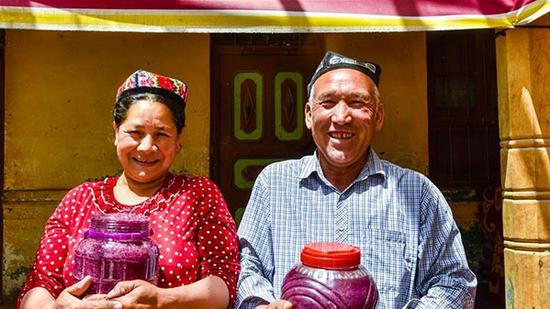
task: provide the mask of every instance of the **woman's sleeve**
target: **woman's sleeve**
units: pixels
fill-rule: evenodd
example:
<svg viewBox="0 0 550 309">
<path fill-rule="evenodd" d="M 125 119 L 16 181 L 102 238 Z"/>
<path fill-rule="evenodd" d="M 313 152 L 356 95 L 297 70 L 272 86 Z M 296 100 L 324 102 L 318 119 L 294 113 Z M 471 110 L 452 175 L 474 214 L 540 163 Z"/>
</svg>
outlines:
<svg viewBox="0 0 550 309">
<path fill-rule="evenodd" d="M 239 259 L 238 241 L 236 231 L 236 224 L 229 211 L 225 201 L 218 187 L 211 181 L 205 178 L 201 178 L 204 195 L 197 210 L 201 219 L 201 225 L 198 229 L 198 247 L 200 260 L 201 274 L 201 279 L 213 275 L 217 276 L 224 280 L 228 288 L 230 296 L 230 300 L 229 307 L 232 307 L 235 301 L 237 281 L 240 269 Z"/>
<path fill-rule="evenodd" d="M 75 198 L 82 189 L 81 187 L 77 187 L 66 194 L 55 210 L 51 217 L 47 220 L 34 261 L 29 270 L 29 273 L 17 300 L 17 308 L 19 308 L 23 297 L 30 289 L 37 287 L 45 288 L 55 299 L 64 288 L 63 279 L 63 271 L 68 249 L 68 241 L 70 233 L 71 220 L 74 220 L 74 212 Z"/>
</svg>

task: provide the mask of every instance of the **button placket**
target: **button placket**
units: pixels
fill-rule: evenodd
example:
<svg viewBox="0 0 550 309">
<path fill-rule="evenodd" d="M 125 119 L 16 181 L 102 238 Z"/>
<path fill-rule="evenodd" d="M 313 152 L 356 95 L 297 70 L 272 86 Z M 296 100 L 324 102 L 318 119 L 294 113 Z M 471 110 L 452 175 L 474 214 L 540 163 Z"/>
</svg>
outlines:
<svg viewBox="0 0 550 309">
<path fill-rule="evenodd" d="M 335 223 L 336 232 L 335 230 L 336 241 L 344 243 L 348 243 L 348 228 L 349 224 L 348 219 L 348 209 L 345 205 L 345 201 L 341 195 L 337 204 L 336 210 Z"/>
</svg>

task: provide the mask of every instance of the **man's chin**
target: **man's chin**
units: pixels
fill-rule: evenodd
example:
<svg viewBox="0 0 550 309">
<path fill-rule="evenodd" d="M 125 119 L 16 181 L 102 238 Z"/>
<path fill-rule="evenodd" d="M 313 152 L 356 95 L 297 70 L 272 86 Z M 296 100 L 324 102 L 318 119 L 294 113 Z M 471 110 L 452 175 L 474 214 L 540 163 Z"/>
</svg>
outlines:
<svg viewBox="0 0 550 309">
<path fill-rule="evenodd" d="M 346 168 L 352 165 L 353 163 L 353 161 L 349 160 L 331 158 L 328 160 L 327 161 L 331 166 L 339 168 Z"/>
<path fill-rule="evenodd" d="M 351 157 L 343 155 L 332 155 L 325 159 L 330 165 L 337 168 L 341 168 L 343 169 L 348 168 L 360 163 L 361 165 L 365 165 L 363 164 L 366 163 L 356 157 Z"/>
<path fill-rule="evenodd" d="M 345 165 L 350 163 L 353 161 L 351 157 L 343 152 L 337 151 L 333 151 L 329 153 L 328 152 L 327 161 L 328 161 L 335 165 Z"/>
</svg>

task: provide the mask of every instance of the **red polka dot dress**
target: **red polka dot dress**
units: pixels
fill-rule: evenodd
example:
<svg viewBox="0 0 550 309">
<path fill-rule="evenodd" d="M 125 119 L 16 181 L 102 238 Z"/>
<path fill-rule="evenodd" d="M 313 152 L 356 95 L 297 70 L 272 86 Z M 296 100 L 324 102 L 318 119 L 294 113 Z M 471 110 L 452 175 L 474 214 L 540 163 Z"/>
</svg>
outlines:
<svg viewBox="0 0 550 309">
<path fill-rule="evenodd" d="M 119 203 L 115 198 L 113 191 L 118 177 L 108 178 L 99 182 L 87 182 L 71 190 L 63 199 L 47 222 L 35 259 L 17 302 L 19 308 L 22 297 L 29 290 L 35 287 L 44 287 L 55 297 L 66 287 L 72 284 L 72 271 L 74 267 L 74 254 L 75 246 L 83 236 L 81 231 L 90 226 L 92 215 L 99 213 L 108 213 L 125 212 L 148 215 L 153 233 L 151 237 L 157 244 L 160 251 L 159 262 L 160 270 L 158 287 L 169 288 L 189 284 L 212 275 L 222 278 L 228 286 L 231 298 L 230 307 L 234 303 L 238 276 L 240 268 L 238 258 L 238 245 L 235 223 L 219 190 L 213 182 L 203 177 L 192 178 L 170 175 L 161 189 L 154 195 L 140 204 L 130 206 Z"/>
</svg>

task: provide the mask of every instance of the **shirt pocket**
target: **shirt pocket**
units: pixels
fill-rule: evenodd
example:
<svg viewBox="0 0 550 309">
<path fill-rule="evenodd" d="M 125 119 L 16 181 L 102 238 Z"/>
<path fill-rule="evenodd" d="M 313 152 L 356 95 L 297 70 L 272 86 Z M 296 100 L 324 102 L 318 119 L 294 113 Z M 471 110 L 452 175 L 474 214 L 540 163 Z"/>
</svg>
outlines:
<svg viewBox="0 0 550 309">
<path fill-rule="evenodd" d="M 400 303 L 400 299 L 404 297 L 408 294 L 411 280 L 412 260 L 408 252 L 407 239 L 407 235 L 400 231 L 376 229 L 369 228 L 364 230 L 364 243 L 366 246 L 362 253 L 362 262 L 371 274 L 377 285 L 382 303 L 389 304 L 396 304 Z"/>
</svg>

